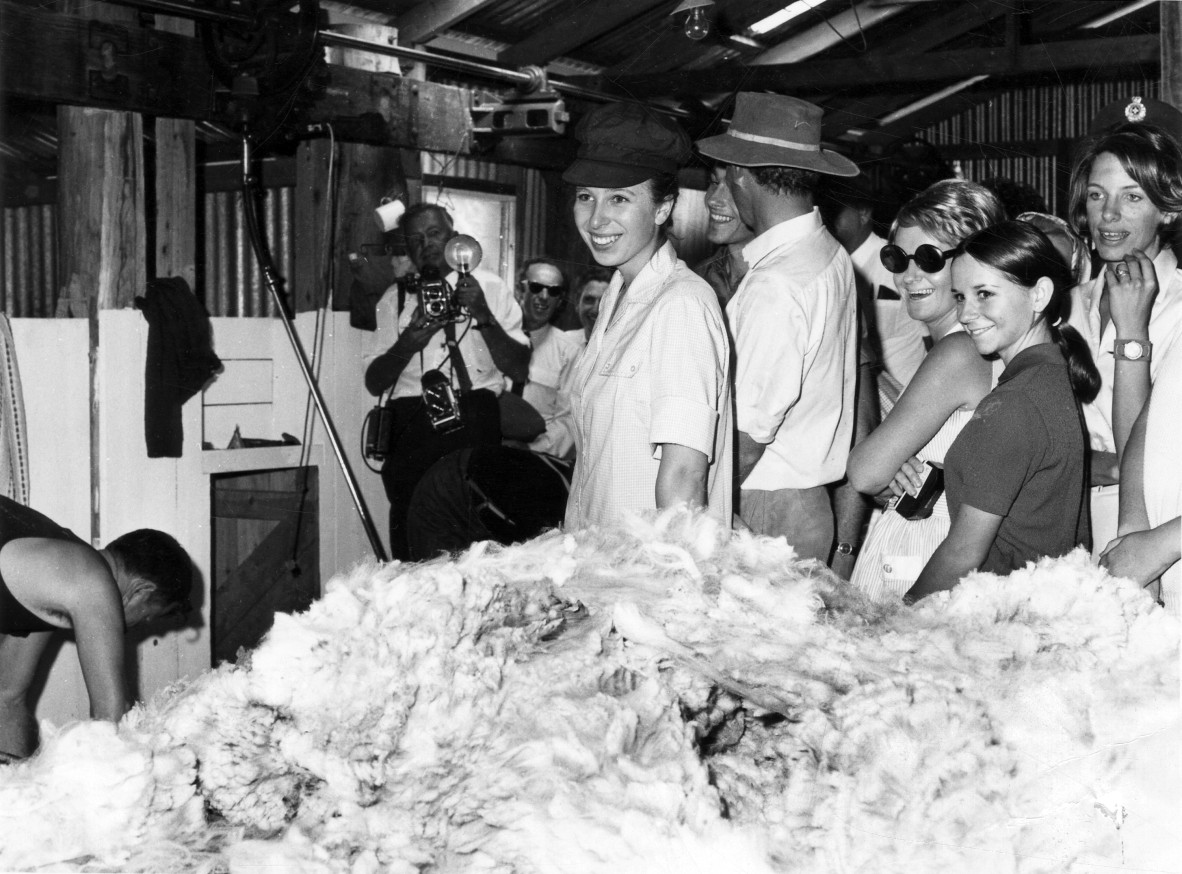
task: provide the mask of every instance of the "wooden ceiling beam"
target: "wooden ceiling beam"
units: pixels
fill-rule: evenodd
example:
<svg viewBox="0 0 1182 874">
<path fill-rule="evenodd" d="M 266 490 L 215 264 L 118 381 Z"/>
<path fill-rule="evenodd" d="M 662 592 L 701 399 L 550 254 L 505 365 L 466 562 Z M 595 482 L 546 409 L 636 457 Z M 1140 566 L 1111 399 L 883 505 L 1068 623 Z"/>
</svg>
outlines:
<svg viewBox="0 0 1182 874">
<path fill-rule="evenodd" d="M 200 40 L 134 24 L 121 25 L 37 9 L 14 3 L 1 3 L 4 25 L 0 35 L 0 78 L 6 94 L 53 103 L 133 111 L 156 116 L 211 121 L 233 128 L 239 120 L 216 97 L 222 91 L 209 66 Z M 386 136 L 385 145 L 465 152 L 472 148 L 470 94 L 464 89 L 328 64 L 328 82 L 324 90 L 300 116 L 308 124 L 336 122 L 339 138 L 348 138 L 347 128 L 369 118 L 381 118 L 378 128 Z"/>
<path fill-rule="evenodd" d="M 559 15 L 553 23 L 532 33 L 524 39 L 501 51 L 498 56 L 498 61 L 509 66 L 542 65 L 644 14 L 669 0 L 595 0 L 580 4 L 569 13 Z"/>
<path fill-rule="evenodd" d="M 1156 34 L 1123 37 L 1087 39 L 1008 48 L 968 49 L 904 56 L 842 59 L 769 66 L 731 66 L 666 74 L 615 77 L 609 84 L 639 97 L 689 93 L 715 93 L 733 90 L 762 90 L 796 94 L 827 93 L 873 87 L 882 91 L 922 84 L 946 83 L 976 75 L 1006 78 L 1077 71 L 1158 66 L 1161 47 Z"/>
<path fill-rule="evenodd" d="M 424 0 L 405 13 L 397 16 L 394 21 L 398 31 L 399 44 L 412 45 L 424 43 L 441 32 L 453 26 L 487 6 L 496 0 Z"/>
</svg>

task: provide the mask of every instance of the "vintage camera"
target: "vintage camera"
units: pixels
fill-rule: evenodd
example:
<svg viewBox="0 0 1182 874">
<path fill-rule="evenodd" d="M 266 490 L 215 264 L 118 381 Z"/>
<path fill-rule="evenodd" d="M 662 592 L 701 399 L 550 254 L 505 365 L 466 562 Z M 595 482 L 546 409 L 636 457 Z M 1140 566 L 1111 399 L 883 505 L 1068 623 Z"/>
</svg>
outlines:
<svg viewBox="0 0 1182 874">
<path fill-rule="evenodd" d="M 935 505 L 944 490 L 944 470 L 926 461 L 927 471 L 923 482 L 916 495 L 904 494 L 895 505 L 895 511 L 908 520 L 923 519 L 931 516 Z"/>
<path fill-rule="evenodd" d="M 406 292 L 418 295 L 421 310 L 425 318 L 432 322 L 439 323 L 460 321 L 465 317 L 455 290 L 439 273 L 432 265 L 426 265 L 418 276 L 406 279 Z"/>
<path fill-rule="evenodd" d="M 439 433 L 448 433 L 463 427 L 464 423 L 456 395 L 447 377 L 438 369 L 425 372 L 422 377 L 422 396 L 425 404 L 427 415 L 435 431 Z"/>
</svg>

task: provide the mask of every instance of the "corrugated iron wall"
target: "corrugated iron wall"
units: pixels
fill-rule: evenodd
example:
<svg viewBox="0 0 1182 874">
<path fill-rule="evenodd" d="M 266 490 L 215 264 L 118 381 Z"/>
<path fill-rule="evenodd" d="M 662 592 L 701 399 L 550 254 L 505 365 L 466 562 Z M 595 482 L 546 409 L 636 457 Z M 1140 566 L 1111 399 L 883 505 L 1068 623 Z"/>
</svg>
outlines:
<svg viewBox="0 0 1182 874">
<path fill-rule="evenodd" d="M 931 127 L 926 131 L 926 138 L 938 147 L 958 148 L 978 143 L 1004 145 L 1053 141 L 1076 140 L 1086 135 L 1088 124 L 1101 108 L 1115 100 L 1127 100 L 1134 96 L 1157 97 L 1160 90 L 1158 79 L 1142 79 L 1031 87 L 1015 89 Z M 1059 166 L 1064 156 L 1024 154 L 1017 150 L 1010 156 L 960 159 L 960 168 L 966 178 L 977 181 L 992 177 L 1004 177 L 1029 184 L 1044 197 L 1053 213 L 1062 214 L 1067 208 L 1055 182 L 1071 168 Z"/>
<path fill-rule="evenodd" d="M 275 307 L 263 282 L 247 232 L 242 206 L 240 191 L 220 191 L 205 194 L 203 275 L 197 283 L 203 287 L 206 307 L 212 316 L 275 316 Z M 263 199 L 260 229 L 280 277 L 290 284 L 294 253 L 294 187 L 268 188 Z"/>
<path fill-rule="evenodd" d="M 23 207 L 5 208 L 3 216 L 3 285 L 0 289 L 0 310 L 11 317 L 53 317 L 57 294 L 56 246 L 57 242 L 56 205 L 44 204 Z"/>
</svg>

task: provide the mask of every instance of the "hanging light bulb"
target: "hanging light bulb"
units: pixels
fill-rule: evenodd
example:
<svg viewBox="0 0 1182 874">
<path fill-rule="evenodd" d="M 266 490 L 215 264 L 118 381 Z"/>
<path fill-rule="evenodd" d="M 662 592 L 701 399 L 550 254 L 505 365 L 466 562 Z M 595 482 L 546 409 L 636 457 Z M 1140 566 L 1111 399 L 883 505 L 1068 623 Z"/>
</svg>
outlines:
<svg viewBox="0 0 1182 874">
<path fill-rule="evenodd" d="M 708 8 L 714 5 L 713 0 L 683 0 L 671 14 L 675 16 L 683 12 L 687 13 L 683 28 L 685 35 L 695 41 L 703 39 L 709 32 L 710 22 L 706 12 Z"/>
</svg>

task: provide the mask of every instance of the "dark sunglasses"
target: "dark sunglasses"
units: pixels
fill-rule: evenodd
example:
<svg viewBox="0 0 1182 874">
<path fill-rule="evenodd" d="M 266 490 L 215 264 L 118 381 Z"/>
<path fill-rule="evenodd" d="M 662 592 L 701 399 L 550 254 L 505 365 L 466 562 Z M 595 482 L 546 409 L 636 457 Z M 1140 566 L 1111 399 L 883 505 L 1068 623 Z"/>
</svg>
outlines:
<svg viewBox="0 0 1182 874">
<path fill-rule="evenodd" d="M 527 280 L 523 282 L 530 294 L 546 294 L 552 298 L 561 297 L 565 291 L 565 285 L 555 285 L 553 286 Z"/>
<path fill-rule="evenodd" d="M 936 273 L 943 269 L 948 260 L 957 253 L 958 249 L 942 250 L 931 244 L 923 244 L 917 247 L 914 253 L 909 255 L 896 245 L 888 244 L 880 249 L 880 260 L 883 266 L 892 273 L 899 274 L 906 272 L 909 261 L 914 260 L 918 268 L 927 273 Z"/>
</svg>

